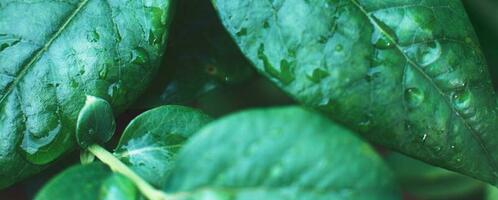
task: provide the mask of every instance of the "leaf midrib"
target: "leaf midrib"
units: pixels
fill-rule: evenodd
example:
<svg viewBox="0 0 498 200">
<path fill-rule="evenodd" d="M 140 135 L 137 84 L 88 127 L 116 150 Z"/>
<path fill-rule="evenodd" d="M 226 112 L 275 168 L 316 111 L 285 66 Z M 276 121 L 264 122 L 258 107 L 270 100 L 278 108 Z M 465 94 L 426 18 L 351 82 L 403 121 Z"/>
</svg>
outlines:
<svg viewBox="0 0 498 200">
<path fill-rule="evenodd" d="M 448 100 L 445 93 L 443 91 L 432 79 L 429 75 L 422 70 L 420 66 L 419 66 L 405 54 L 401 47 L 394 38 L 393 38 L 376 22 L 371 17 L 364 7 L 355 0 L 348 0 L 353 4 L 367 17 L 372 25 L 377 29 L 395 45 L 398 50 L 404 57 L 411 66 L 416 69 L 419 73 L 423 75 L 424 78 L 428 80 L 431 84 L 443 98 L 445 102 L 450 108 L 453 113 L 462 121 L 465 127 L 469 130 L 473 137 L 479 145 L 485 156 L 493 171 L 493 172 L 498 172 L 498 166 L 493 158 L 492 158 L 490 153 L 483 140 L 476 131 L 460 114 L 452 105 Z M 498 178 L 496 173 L 493 173 L 494 179 Z"/>
<path fill-rule="evenodd" d="M 43 46 L 26 64 L 21 67 L 21 71 L 16 76 L 14 80 L 11 84 L 9 84 L 5 91 L 4 95 L 0 98 L 0 105 L 1 105 L 6 102 L 5 101 L 9 95 L 14 89 L 17 85 L 23 78 L 29 70 L 44 54 L 50 47 L 53 43 L 62 33 L 68 26 L 73 20 L 78 13 L 80 13 L 80 12 L 89 1 L 90 0 L 84 0 L 79 3 L 77 7 L 69 16 L 59 28 L 50 38 Z"/>
</svg>

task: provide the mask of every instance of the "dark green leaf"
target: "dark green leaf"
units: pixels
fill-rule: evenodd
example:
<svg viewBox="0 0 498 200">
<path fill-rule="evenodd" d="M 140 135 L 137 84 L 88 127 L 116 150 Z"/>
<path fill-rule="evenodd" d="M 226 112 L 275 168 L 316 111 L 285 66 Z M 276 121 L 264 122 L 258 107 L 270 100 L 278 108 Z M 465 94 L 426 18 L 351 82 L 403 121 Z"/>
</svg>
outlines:
<svg viewBox="0 0 498 200">
<path fill-rule="evenodd" d="M 163 106 L 146 112 L 134 119 L 127 127 L 124 132 L 116 149 L 115 155 L 145 180 L 154 185 L 158 186 L 163 185 L 167 175 L 169 175 L 174 159 L 175 154 L 185 141 L 193 134 L 206 124 L 211 121 L 210 117 L 196 110 L 190 108 L 179 106 Z"/>
<path fill-rule="evenodd" d="M 240 83 L 249 79 L 255 74 L 250 64 L 224 29 L 209 1 L 203 0 L 182 0 L 177 3 L 175 10 L 177 11 L 172 24 L 171 35 L 163 65 L 160 71 L 154 80 L 154 85 L 146 93 L 141 101 L 139 101 L 137 106 L 144 106 L 148 107 L 166 104 L 189 103 L 201 95 L 221 87 Z"/>
<path fill-rule="evenodd" d="M 85 94 L 102 97 L 111 103 L 114 110 L 118 113 L 128 106 L 146 87 L 152 75 L 156 70 L 165 45 L 169 19 L 170 0 L 127 1 L 73 0 L 18 1 L 4 0 L 0 2 L 0 189 L 41 169 L 39 165 L 51 162 L 76 144 L 74 136 L 78 114 L 85 101 Z"/>
<path fill-rule="evenodd" d="M 476 31 L 478 37 L 487 61 L 488 67 L 495 85 L 496 90 L 498 87 L 498 21 L 498 0 L 464 0 L 464 2 L 473 26 L 475 27 Z"/>
<path fill-rule="evenodd" d="M 84 149 L 93 144 L 104 144 L 109 141 L 112 137 L 116 129 L 116 125 L 114 116 L 111 105 L 105 100 L 97 97 L 91 96 L 87 96 L 85 104 L 79 113 L 76 126 L 76 140 L 80 147 Z"/>
<path fill-rule="evenodd" d="M 275 200 L 282 199 L 294 199 L 331 200 L 336 199 L 375 200 L 399 199 L 399 193 L 394 185 L 392 175 L 382 161 L 370 147 L 350 132 L 334 124 L 320 115 L 295 107 L 247 111 L 221 119 L 208 125 L 186 143 L 178 155 L 177 162 L 165 187 L 166 191 L 170 193 L 180 192 L 186 194 L 188 199 L 201 199 L 224 200 L 233 199 L 244 200 L 267 199 Z"/>
<path fill-rule="evenodd" d="M 323 111 L 337 121 L 361 133 L 373 141 L 430 163 L 460 172 L 494 184 L 498 175 L 497 102 L 478 42 L 461 2 L 452 0 L 432 1 L 406 0 L 356 0 L 336 1 L 320 0 L 316 1 L 294 0 L 275 1 L 259 0 L 250 1 L 238 0 L 213 0 L 225 27 L 235 39 L 242 51 L 258 69 L 295 98 L 307 106 Z"/>
<path fill-rule="evenodd" d="M 403 191 L 407 192 L 411 195 L 420 199 L 432 199 L 436 200 L 445 199 L 460 199 L 464 197 L 471 197 L 481 191 L 485 185 L 484 183 L 462 175 L 437 167 L 432 166 L 419 161 L 397 153 L 392 153 L 386 157 L 386 161 L 394 171 L 399 183 L 401 184 Z"/>
</svg>

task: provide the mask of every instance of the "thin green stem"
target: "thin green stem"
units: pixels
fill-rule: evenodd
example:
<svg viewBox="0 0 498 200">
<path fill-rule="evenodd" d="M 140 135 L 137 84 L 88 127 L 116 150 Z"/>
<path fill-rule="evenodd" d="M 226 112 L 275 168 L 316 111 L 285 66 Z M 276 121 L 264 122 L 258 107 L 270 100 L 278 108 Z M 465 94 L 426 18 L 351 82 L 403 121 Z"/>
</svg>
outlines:
<svg viewBox="0 0 498 200">
<path fill-rule="evenodd" d="M 134 171 L 129 168 L 112 154 L 102 147 L 95 144 L 88 147 L 88 150 L 104 163 L 108 165 L 113 171 L 120 173 L 127 177 L 136 184 L 137 187 L 146 198 L 152 200 L 174 200 L 178 197 L 168 195 L 161 191 L 156 189 L 147 182 L 137 175 Z"/>
</svg>

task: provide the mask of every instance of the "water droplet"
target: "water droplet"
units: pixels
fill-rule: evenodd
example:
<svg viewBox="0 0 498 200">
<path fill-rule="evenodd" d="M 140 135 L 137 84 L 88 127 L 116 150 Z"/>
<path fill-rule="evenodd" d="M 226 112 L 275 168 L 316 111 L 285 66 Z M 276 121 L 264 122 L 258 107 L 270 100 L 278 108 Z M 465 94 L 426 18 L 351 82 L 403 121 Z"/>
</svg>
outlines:
<svg viewBox="0 0 498 200">
<path fill-rule="evenodd" d="M 70 82 L 70 84 L 69 84 L 71 88 L 77 88 L 79 84 L 78 83 L 75 79 L 71 79 Z"/>
<path fill-rule="evenodd" d="M 342 51 L 344 47 L 342 46 L 344 45 L 338 44 L 335 46 L 335 51 L 338 52 Z"/>
<path fill-rule="evenodd" d="M 247 28 L 242 28 L 235 34 L 240 37 L 248 35 L 247 34 Z"/>
<path fill-rule="evenodd" d="M 467 90 L 458 91 L 453 93 L 452 97 L 454 105 L 457 109 L 461 110 L 465 109 L 469 107 L 471 102 L 471 96 L 472 96 L 469 90 L 465 89 Z"/>
<path fill-rule="evenodd" d="M 373 20 L 378 27 L 376 27 L 372 36 L 372 42 L 376 48 L 381 49 L 388 49 L 394 47 L 396 42 L 398 41 L 397 35 L 396 35 L 394 30 L 382 21 L 373 15 L 372 18 Z"/>
<path fill-rule="evenodd" d="M 149 56 L 146 50 L 142 48 L 137 48 L 133 50 L 132 49 L 131 61 L 132 63 L 140 65 L 147 64 L 149 61 Z"/>
<path fill-rule="evenodd" d="M 455 146 L 453 145 L 450 146 L 451 149 L 455 149 Z"/>
<path fill-rule="evenodd" d="M 405 100 L 408 106 L 412 108 L 419 106 L 424 100 L 424 95 L 423 91 L 417 88 L 409 88 L 405 90 Z"/>
<path fill-rule="evenodd" d="M 279 177 L 283 172 L 283 170 L 281 166 L 279 165 L 274 166 L 271 170 L 270 175 L 272 177 Z"/>
<path fill-rule="evenodd" d="M 4 50 L 9 47 L 13 46 L 20 42 L 20 39 L 18 38 L 11 37 L 5 36 L 1 36 L 0 34 L 0 41 L 4 42 L 0 44 L 0 52 Z"/>
<path fill-rule="evenodd" d="M 457 162 L 461 162 L 463 160 L 461 158 L 457 158 L 456 160 Z"/>
<path fill-rule="evenodd" d="M 464 37 L 466 38 L 464 39 L 466 43 L 472 43 L 472 38 L 468 37 Z"/>
<path fill-rule="evenodd" d="M 436 41 L 428 43 L 422 44 L 417 47 L 416 56 L 416 62 L 423 67 L 431 64 L 435 62 L 441 57 L 442 51 L 440 43 L 437 41 Z"/>
<path fill-rule="evenodd" d="M 99 75 L 100 79 L 106 79 L 108 72 L 109 64 L 104 64 L 101 69 L 100 68 Z"/>
<path fill-rule="evenodd" d="M 433 149 L 437 152 L 439 152 L 441 149 L 441 147 L 437 146 Z"/>
<path fill-rule="evenodd" d="M 320 82 L 322 80 L 330 75 L 325 69 L 317 68 L 313 70 L 312 73 L 307 75 L 307 78 L 312 81 L 316 83 Z"/>
<path fill-rule="evenodd" d="M 115 99 L 120 96 L 124 96 L 122 95 L 126 93 L 125 92 L 120 81 L 119 82 L 111 84 L 108 88 L 108 95 L 113 99 Z"/>
<path fill-rule="evenodd" d="M 264 43 L 263 45 L 262 43 L 258 49 L 257 57 L 263 62 L 264 69 L 266 73 L 275 78 L 280 80 L 282 83 L 286 85 L 292 82 L 295 78 L 294 78 L 292 66 L 293 64 L 284 59 L 280 61 L 280 70 L 275 69 L 275 68 L 270 62 L 268 58 L 264 53 Z"/>
<path fill-rule="evenodd" d="M 425 142 L 427 138 L 428 134 L 423 134 L 422 138 L 422 142 Z"/>
<path fill-rule="evenodd" d="M 267 22 L 269 21 L 264 21 L 263 24 L 263 28 L 265 28 L 265 29 L 270 27 L 269 23 Z"/>
<path fill-rule="evenodd" d="M 99 41 L 100 37 L 99 33 L 95 30 L 91 31 L 90 30 L 87 34 L 87 40 L 91 42 L 95 42 Z"/>
</svg>

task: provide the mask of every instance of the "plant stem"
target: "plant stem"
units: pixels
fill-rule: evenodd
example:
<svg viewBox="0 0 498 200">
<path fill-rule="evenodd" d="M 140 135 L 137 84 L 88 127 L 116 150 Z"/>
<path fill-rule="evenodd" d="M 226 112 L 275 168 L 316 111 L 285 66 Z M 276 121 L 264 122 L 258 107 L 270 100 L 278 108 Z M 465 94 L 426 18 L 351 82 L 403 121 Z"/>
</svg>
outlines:
<svg viewBox="0 0 498 200">
<path fill-rule="evenodd" d="M 111 170 L 122 174 L 134 182 L 137 187 L 147 199 L 154 200 L 172 200 L 177 199 L 172 196 L 169 198 L 170 196 L 166 194 L 161 191 L 156 189 L 144 180 L 133 171 L 124 164 L 111 153 L 102 147 L 95 144 L 88 147 L 88 151 L 89 151 L 93 154 L 100 160 L 111 168 Z"/>
</svg>

